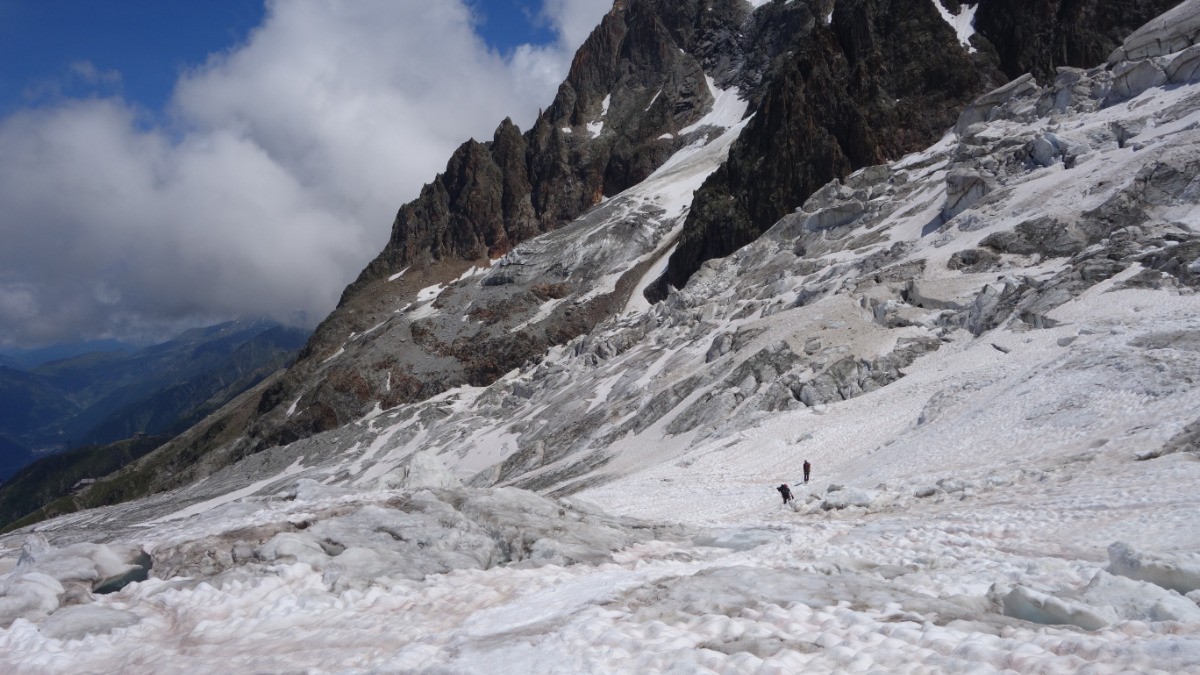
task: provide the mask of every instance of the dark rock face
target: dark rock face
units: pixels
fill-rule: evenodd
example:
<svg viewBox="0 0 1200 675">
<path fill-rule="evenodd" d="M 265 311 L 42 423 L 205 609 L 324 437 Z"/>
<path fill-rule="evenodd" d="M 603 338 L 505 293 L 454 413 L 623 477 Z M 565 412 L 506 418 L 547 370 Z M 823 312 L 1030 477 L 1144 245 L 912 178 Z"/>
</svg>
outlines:
<svg viewBox="0 0 1200 675">
<path fill-rule="evenodd" d="M 695 54 L 700 41 L 715 53 L 723 35 L 728 35 L 743 21 L 748 8 L 735 0 L 640 0 L 617 4 L 577 53 L 568 76 L 552 104 L 525 135 L 508 119 L 501 123 L 490 143 L 467 141 L 454 154 L 443 173 L 423 189 L 419 198 L 399 209 L 388 245 L 343 295 L 342 305 L 366 284 L 411 265 L 451 258 L 470 261 L 504 254 L 516 243 L 566 224 L 600 201 L 642 181 L 679 148 L 679 141 L 660 138 L 694 122 L 711 102 L 702 64 Z M 603 120 L 604 130 L 594 137 L 586 125 Z"/>
<path fill-rule="evenodd" d="M 1043 81 L 1053 80 L 1056 67 L 1066 66 L 1087 68 L 1103 63 L 1128 35 L 1149 21 L 1178 4 L 1178 0 L 984 0 L 975 14 L 975 27 L 978 35 L 983 37 L 995 51 L 1001 69 L 1011 78 L 1030 72 Z"/>
<path fill-rule="evenodd" d="M 928 145 L 953 124 L 961 107 L 1003 80 L 981 57 L 972 59 L 931 3 L 892 2 L 887 0 L 861 0 L 837 3 L 828 27 L 806 4 L 771 5 L 764 18 L 803 27 L 792 34 L 789 49 L 773 60 L 756 115 L 735 145 L 726 164 L 698 191 L 683 238 L 657 291 L 665 292 L 664 282 L 680 288 L 703 261 L 728 254 L 751 241 L 831 179 Z"/>
</svg>

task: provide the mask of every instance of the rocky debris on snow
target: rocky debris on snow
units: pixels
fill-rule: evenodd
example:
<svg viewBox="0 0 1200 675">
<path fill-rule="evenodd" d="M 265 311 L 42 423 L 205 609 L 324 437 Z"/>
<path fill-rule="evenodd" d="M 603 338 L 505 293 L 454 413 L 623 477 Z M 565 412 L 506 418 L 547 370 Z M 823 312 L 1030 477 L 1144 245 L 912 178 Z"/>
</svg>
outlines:
<svg viewBox="0 0 1200 675">
<path fill-rule="evenodd" d="M 1011 230 L 991 234 L 980 242 L 981 247 L 1000 254 L 1025 255 L 1038 254 L 1049 257 L 1064 257 L 1076 255 L 1084 250 L 1089 243 L 1086 236 L 1076 224 L 1064 222 L 1053 216 L 1039 216 L 1019 223 Z"/>
<path fill-rule="evenodd" d="M 902 370 L 921 356 L 937 349 L 941 344 L 937 339 L 924 337 L 898 338 L 895 350 L 882 358 L 871 360 L 856 358 L 847 358 L 836 361 L 815 377 L 792 387 L 799 400 L 807 406 L 814 406 L 852 398 L 885 386 L 903 376 Z"/>
</svg>

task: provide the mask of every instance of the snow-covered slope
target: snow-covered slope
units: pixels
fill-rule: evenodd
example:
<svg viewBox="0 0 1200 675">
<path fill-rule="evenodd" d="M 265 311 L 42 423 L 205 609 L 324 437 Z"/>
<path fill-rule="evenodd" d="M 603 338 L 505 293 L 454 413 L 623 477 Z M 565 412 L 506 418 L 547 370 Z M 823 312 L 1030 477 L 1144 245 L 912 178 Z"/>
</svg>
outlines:
<svg viewBox="0 0 1200 675">
<path fill-rule="evenodd" d="M 485 388 L 458 388 L 423 403 L 376 411 L 353 425 L 252 456 L 186 489 L 63 517 L 1 540 L 0 661 L 16 671 L 238 671 L 681 672 L 1200 672 L 1200 510 L 1195 498 L 1200 453 L 1200 93 L 1188 48 L 1092 71 L 1064 70 L 1050 87 L 1023 78 L 978 100 L 934 147 L 828 185 L 754 243 L 705 267 L 663 303 L 629 302 L 624 313 Z M 519 246 L 500 264 L 429 291 L 416 311 L 443 312 L 513 264 L 587 272 L 598 291 L 643 265 L 640 287 L 654 278 L 696 186 L 721 163 L 744 112 L 716 91 L 715 131 L 671 159 L 647 181 L 607 201 L 573 225 Z M 107 596 L 92 591 L 140 576 L 144 551 L 155 561 L 150 577 Z M 792 483 L 799 504 L 781 508 L 774 486 Z M 811 483 L 800 480 L 805 459 L 815 466 Z"/>
</svg>

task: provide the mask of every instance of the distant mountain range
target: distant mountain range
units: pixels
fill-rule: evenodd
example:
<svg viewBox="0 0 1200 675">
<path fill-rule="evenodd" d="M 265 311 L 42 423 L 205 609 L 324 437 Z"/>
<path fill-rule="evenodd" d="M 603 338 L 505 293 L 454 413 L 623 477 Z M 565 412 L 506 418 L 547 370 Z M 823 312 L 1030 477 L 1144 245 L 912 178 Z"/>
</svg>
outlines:
<svg viewBox="0 0 1200 675">
<path fill-rule="evenodd" d="M 249 319 L 189 330 L 170 341 L 138 350 L 114 340 L 8 353 L 0 364 L 0 478 L 6 479 L 39 456 L 51 455 L 73 447 L 103 445 L 142 435 L 175 435 L 291 361 L 309 333 L 264 319 Z"/>
<path fill-rule="evenodd" d="M 46 347 L 31 349 L 7 349 L 0 352 L 0 366 L 23 370 L 28 370 L 53 361 L 58 361 L 97 352 L 121 352 L 132 354 L 141 348 L 136 345 L 116 340 L 105 339 L 68 343 L 56 344 Z"/>
</svg>

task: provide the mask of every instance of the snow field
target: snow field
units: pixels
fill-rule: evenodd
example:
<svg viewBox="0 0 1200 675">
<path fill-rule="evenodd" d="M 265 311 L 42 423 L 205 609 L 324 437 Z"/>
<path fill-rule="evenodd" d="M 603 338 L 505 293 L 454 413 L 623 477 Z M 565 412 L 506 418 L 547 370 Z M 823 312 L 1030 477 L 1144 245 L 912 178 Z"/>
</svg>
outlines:
<svg viewBox="0 0 1200 675">
<path fill-rule="evenodd" d="M 977 541 L 931 526 L 906 534 L 874 531 L 874 545 L 861 549 L 854 545 L 855 531 L 872 527 L 837 521 L 824 528 L 789 526 L 776 530 L 776 540 L 754 551 L 736 552 L 645 544 L 630 548 L 609 565 L 456 571 L 417 582 L 380 582 L 367 589 L 331 593 L 319 574 L 304 564 L 278 565 L 243 581 L 172 588 L 171 582 L 148 580 L 97 603 L 139 615 L 138 623 L 79 640 L 49 641 L 31 623 L 19 619 L 0 639 L 0 647 L 31 655 L 14 672 L 62 672 L 86 663 L 88 670 L 282 670 L 305 668 L 343 672 L 444 667 L 467 672 L 506 672 L 544 667 L 547 672 L 873 672 L 955 672 L 974 669 L 1019 672 L 1184 672 L 1198 663 L 1198 627 L 1167 623 L 1125 622 L 1118 628 L 1089 633 L 982 616 L 965 600 L 962 607 L 918 595 L 927 583 L 943 598 L 961 589 L 940 585 L 935 577 L 958 573 L 952 567 L 975 562 L 960 553 Z M 895 575 L 898 570 L 871 570 L 862 554 L 893 554 L 900 565 L 923 561 L 941 571 Z M 947 541 L 931 547 L 924 536 Z"/>
</svg>

